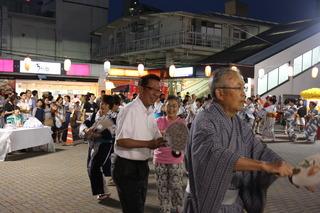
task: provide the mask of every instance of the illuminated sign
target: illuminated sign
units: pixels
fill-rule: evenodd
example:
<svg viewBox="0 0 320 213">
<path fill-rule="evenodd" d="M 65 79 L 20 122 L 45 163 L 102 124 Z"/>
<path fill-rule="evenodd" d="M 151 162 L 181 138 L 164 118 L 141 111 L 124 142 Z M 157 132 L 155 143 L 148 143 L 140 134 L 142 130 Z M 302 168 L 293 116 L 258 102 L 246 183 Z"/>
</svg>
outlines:
<svg viewBox="0 0 320 213">
<path fill-rule="evenodd" d="M 14 64 L 13 60 L 4 59 L 0 59 L 0 72 L 12 72 L 14 71 L 13 66 L 14 68 L 13 64 Z"/>
<path fill-rule="evenodd" d="M 29 67 L 24 61 L 20 61 L 20 73 L 28 73 L 47 74 L 55 74 L 60 75 L 61 73 L 61 64 L 59 63 L 45 62 L 41 62 L 31 61 L 31 63 Z"/>
<path fill-rule="evenodd" d="M 66 75 L 81 76 L 90 76 L 90 65 L 88 64 L 72 64 L 70 69 L 66 74 Z"/>
<path fill-rule="evenodd" d="M 175 71 L 174 77 L 188 77 L 193 76 L 193 67 L 183 67 L 181 68 L 176 68 Z"/>
<path fill-rule="evenodd" d="M 118 68 L 111 68 L 109 72 L 108 73 L 109 76 L 125 76 L 136 77 L 143 76 L 148 74 L 148 71 L 144 70 L 142 74 L 139 74 L 139 71 L 137 70 L 124 69 Z"/>
</svg>

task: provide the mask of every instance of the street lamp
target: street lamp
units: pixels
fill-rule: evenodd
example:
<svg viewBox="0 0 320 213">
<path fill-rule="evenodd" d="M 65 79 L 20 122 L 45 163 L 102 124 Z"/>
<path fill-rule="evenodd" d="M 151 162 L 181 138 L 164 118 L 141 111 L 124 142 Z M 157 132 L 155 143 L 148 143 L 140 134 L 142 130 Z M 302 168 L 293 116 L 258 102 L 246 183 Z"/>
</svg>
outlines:
<svg viewBox="0 0 320 213">
<path fill-rule="evenodd" d="M 211 75 L 211 66 L 207 65 L 205 68 L 205 75 L 206 77 L 210 77 Z"/>
<path fill-rule="evenodd" d="M 312 73 L 311 74 L 312 78 L 317 78 L 318 72 L 318 68 L 317 67 L 313 67 L 312 69 Z"/>
<path fill-rule="evenodd" d="M 64 70 L 68 72 L 70 70 L 71 66 L 71 64 L 72 64 L 70 59 L 65 59 L 64 62 Z"/>
<path fill-rule="evenodd" d="M 29 71 L 30 69 L 32 60 L 31 59 L 28 55 L 24 60 L 24 67 L 26 71 Z"/>
<path fill-rule="evenodd" d="M 262 68 L 258 70 L 258 76 L 261 80 L 263 78 L 265 74 L 265 70 Z"/>
<path fill-rule="evenodd" d="M 143 75 L 144 71 L 144 65 L 140 63 L 138 66 L 138 72 L 140 76 Z"/>
<path fill-rule="evenodd" d="M 110 61 L 109 62 L 108 60 L 104 62 L 104 70 L 106 74 L 106 77 L 108 75 L 111 68 L 111 64 Z"/>
<path fill-rule="evenodd" d="M 175 73 L 176 69 L 175 65 L 170 65 L 169 70 L 169 76 L 171 77 L 175 77 Z"/>
</svg>

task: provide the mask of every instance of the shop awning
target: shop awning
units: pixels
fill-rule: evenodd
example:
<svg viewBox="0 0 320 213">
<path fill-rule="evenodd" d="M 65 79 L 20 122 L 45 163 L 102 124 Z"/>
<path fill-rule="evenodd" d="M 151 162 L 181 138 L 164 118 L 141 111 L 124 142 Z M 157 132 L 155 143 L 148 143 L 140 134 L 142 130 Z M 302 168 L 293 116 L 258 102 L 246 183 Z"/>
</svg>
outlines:
<svg viewBox="0 0 320 213">
<path fill-rule="evenodd" d="M 130 86 L 128 85 L 121 85 L 111 90 L 113 92 L 129 92 Z"/>
</svg>

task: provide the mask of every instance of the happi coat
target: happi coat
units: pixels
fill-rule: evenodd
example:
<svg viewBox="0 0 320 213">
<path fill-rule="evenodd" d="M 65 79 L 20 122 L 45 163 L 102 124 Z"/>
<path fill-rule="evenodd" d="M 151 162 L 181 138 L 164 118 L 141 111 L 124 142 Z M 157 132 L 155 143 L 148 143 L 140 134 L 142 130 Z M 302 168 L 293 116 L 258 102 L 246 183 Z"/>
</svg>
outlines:
<svg viewBox="0 0 320 213">
<path fill-rule="evenodd" d="M 216 103 L 212 103 L 209 108 L 198 114 L 192 126 L 186 151 L 186 164 L 189 174 L 189 179 L 190 193 L 187 193 L 184 208 L 184 213 L 196 213 L 243 212 L 243 208 L 249 213 L 257 213 L 262 212 L 265 205 L 267 189 L 276 178 L 275 176 L 261 171 L 255 172 L 234 172 L 235 164 L 240 157 L 245 157 L 263 161 L 271 162 L 282 161 L 280 157 L 257 139 L 250 128 L 236 115 L 232 118 L 227 116 L 220 105 Z M 239 189 L 239 195 L 233 205 L 222 205 L 223 198 L 228 189 Z"/>
</svg>

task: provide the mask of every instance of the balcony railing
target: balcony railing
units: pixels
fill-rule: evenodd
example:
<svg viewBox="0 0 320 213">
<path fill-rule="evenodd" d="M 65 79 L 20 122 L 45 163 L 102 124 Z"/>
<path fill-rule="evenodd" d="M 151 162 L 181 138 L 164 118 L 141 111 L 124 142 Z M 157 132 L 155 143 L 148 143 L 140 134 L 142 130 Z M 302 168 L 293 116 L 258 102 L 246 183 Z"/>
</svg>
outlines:
<svg viewBox="0 0 320 213">
<path fill-rule="evenodd" d="M 133 52 L 150 50 L 155 49 L 160 49 L 174 47 L 185 45 L 190 45 L 194 46 L 212 48 L 221 50 L 225 48 L 235 44 L 241 41 L 236 39 L 230 39 L 227 37 L 222 37 L 200 33 L 194 32 L 178 32 L 164 35 L 152 36 L 145 38 L 138 39 L 134 40 L 125 40 L 125 39 L 111 43 L 109 43 L 104 47 L 99 48 L 95 53 L 95 57 L 108 57 L 131 53 Z"/>
</svg>

